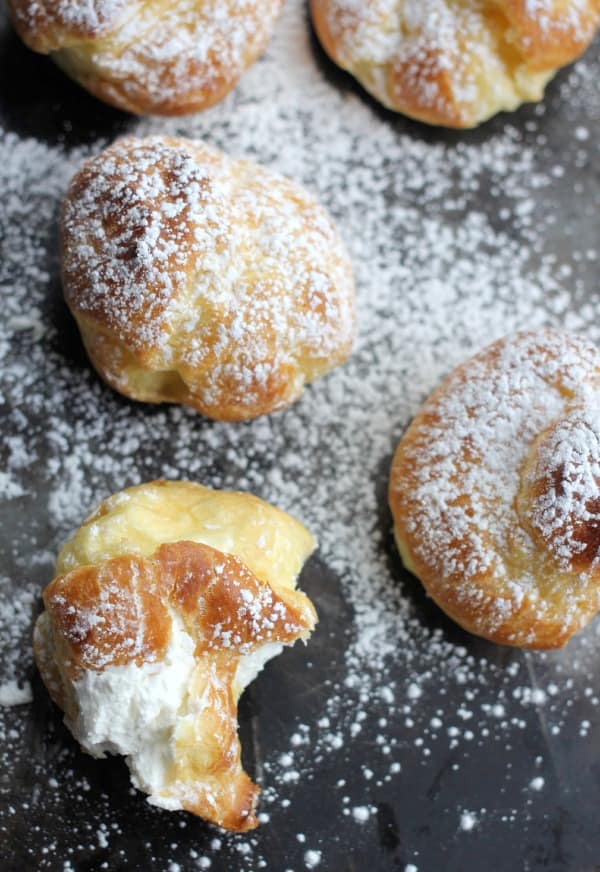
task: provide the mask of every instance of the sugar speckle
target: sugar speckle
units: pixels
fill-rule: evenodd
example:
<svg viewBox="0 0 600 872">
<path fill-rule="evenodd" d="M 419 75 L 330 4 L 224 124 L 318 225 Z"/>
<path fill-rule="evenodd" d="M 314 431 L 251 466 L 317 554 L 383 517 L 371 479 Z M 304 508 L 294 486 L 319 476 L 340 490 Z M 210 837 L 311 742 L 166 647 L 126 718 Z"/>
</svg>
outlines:
<svg viewBox="0 0 600 872">
<path fill-rule="evenodd" d="M 355 806 L 352 810 L 352 815 L 354 819 L 357 823 L 364 823 L 369 820 L 370 814 L 370 809 L 366 806 Z"/>
<path fill-rule="evenodd" d="M 312 849 L 306 851 L 304 855 L 304 862 L 305 866 L 309 869 L 313 869 L 317 867 L 321 861 L 322 855 L 321 851 Z"/>
<path fill-rule="evenodd" d="M 473 812 L 465 811 L 461 813 L 459 825 L 462 831 L 470 831 L 476 827 L 478 820 L 476 816 Z"/>
</svg>

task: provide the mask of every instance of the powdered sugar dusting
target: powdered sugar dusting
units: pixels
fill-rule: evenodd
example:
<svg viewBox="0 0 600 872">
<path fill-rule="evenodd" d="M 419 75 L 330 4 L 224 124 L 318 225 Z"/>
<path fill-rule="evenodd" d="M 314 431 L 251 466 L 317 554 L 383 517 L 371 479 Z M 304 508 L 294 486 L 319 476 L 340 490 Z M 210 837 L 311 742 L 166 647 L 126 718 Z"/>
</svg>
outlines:
<svg viewBox="0 0 600 872">
<path fill-rule="evenodd" d="M 127 111 L 178 114 L 210 106 L 230 90 L 244 71 L 260 54 L 271 36 L 282 5 L 282 0 L 182 0 L 178 3 L 140 2 L 69 0 L 51 4 L 30 0 L 12 0 L 14 21 L 26 42 L 36 50 L 51 53 L 58 64 L 94 93 Z"/>
<path fill-rule="evenodd" d="M 63 41 L 71 41 L 84 37 L 96 37 L 113 28 L 129 7 L 130 14 L 141 6 L 140 0 L 129 2 L 125 0 L 65 0 L 57 3 L 50 0 L 12 0 L 11 7 L 16 22 L 31 39 L 34 45 L 43 45 L 45 49 L 58 47 Z"/>
<path fill-rule="evenodd" d="M 533 525 L 553 536 L 546 527 L 560 516 L 552 551 L 559 556 L 562 569 L 570 570 L 570 556 L 585 549 L 587 543 L 598 549 L 588 506 L 598 494 L 598 477 L 594 465 L 599 429 L 596 420 L 581 421 L 576 408 L 583 402 L 596 409 L 600 379 L 600 352 L 592 345 L 566 333 L 548 330 L 515 335 L 485 350 L 456 370 L 427 402 L 402 443 L 395 459 L 391 484 L 397 534 L 410 559 L 416 555 L 428 582 L 438 578 L 440 587 L 452 588 L 453 602 L 474 615 L 470 619 L 480 621 L 483 634 L 492 634 L 497 626 L 507 626 L 520 612 L 525 598 L 535 603 L 535 619 L 530 627 L 514 628 L 515 640 L 536 642 L 535 620 L 542 622 L 556 611 L 556 592 L 552 589 L 546 601 L 543 564 L 547 554 L 539 551 L 525 526 L 530 509 L 528 492 L 522 482 L 529 459 L 536 456 L 537 438 L 552 426 L 555 430 L 548 449 L 542 449 L 534 475 L 551 479 L 533 510 Z M 560 599 L 565 631 L 580 628 L 579 604 L 584 578 L 575 587 L 564 582 Z M 491 577 L 494 591 L 493 616 L 485 600 Z M 480 619 L 476 614 L 482 602 L 486 608 Z M 593 571 L 595 553 L 585 569 Z M 585 444 L 580 433 L 587 424 Z M 593 603 L 586 603 L 586 609 L 593 613 Z M 555 475 L 557 463 L 560 468 L 558 483 Z M 557 485 L 560 499 L 555 508 Z"/>
<path fill-rule="evenodd" d="M 526 15 L 535 19 L 541 30 L 547 33 L 554 31 L 568 31 L 572 29 L 576 31 L 581 29 L 585 13 L 588 5 L 587 0 L 572 0 L 564 7 L 560 7 L 560 14 L 557 14 L 557 7 L 556 0 L 523 0 L 523 8 Z"/>
<path fill-rule="evenodd" d="M 180 0 L 176 3 L 111 0 L 67 0 L 51 3 L 46 0 L 12 0 L 11 6 L 15 22 L 27 43 L 38 51 L 52 52 L 57 62 L 86 84 L 120 106 L 136 111 L 191 111 L 199 106 L 209 105 L 229 90 L 245 69 L 260 53 L 271 35 L 282 4 L 281 0 Z"/>
<path fill-rule="evenodd" d="M 187 290 L 188 278 L 187 271 L 201 251 L 209 261 L 218 243 L 220 225 L 224 224 L 222 198 L 217 195 L 209 204 L 209 167 L 197 166 L 190 154 L 180 153 L 166 142 L 131 143 L 127 140 L 116 145 L 106 156 L 88 164 L 74 183 L 71 196 L 67 199 L 64 217 L 64 253 L 66 278 L 72 283 L 70 296 L 74 304 L 85 314 L 97 314 L 125 342 L 136 350 L 151 347 L 165 348 L 170 334 L 174 331 L 172 309 L 180 310 L 179 297 Z M 166 367 L 171 363 L 171 355 L 167 354 Z"/>
<path fill-rule="evenodd" d="M 0 321 L 5 432 L 27 448 L 9 474 L 24 493 L 1 504 L 12 533 L 3 550 L 6 597 L 0 613 L 2 643 L 13 655 L 12 679 L 34 678 L 29 643 L 36 594 L 49 581 L 57 549 L 103 497 L 133 483 L 162 475 L 252 491 L 300 517 L 322 545 L 300 582 L 315 601 L 322 621 L 308 646 L 285 653 L 266 669 L 242 702 L 248 759 L 263 787 L 260 808 L 271 820 L 249 837 L 210 833 L 188 817 L 156 811 L 128 794 L 126 775 L 118 766 L 90 761 L 75 748 L 36 680 L 33 705 L 1 709 L 2 762 L 14 788 L 2 797 L 0 820 L 23 868 L 132 865 L 133 848 L 159 868 L 198 868 L 259 870 L 272 867 L 285 832 L 286 866 L 302 871 L 305 851 L 321 851 L 320 869 L 334 867 L 349 844 L 366 869 L 375 857 L 398 868 L 435 869 L 477 844 L 477 858 L 493 869 L 497 838 L 517 853 L 524 839 L 551 852 L 559 825 L 573 855 L 590 869 L 598 859 L 597 822 L 577 799 L 595 794 L 600 701 L 597 686 L 600 651 L 597 620 L 559 653 L 527 655 L 481 643 L 447 622 L 399 565 L 385 503 L 390 454 L 421 403 L 452 367 L 506 332 L 554 324 L 600 340 L 595 300 L 598 257 L 597 119 L 600 70 L 595 49 L 551 88 L 549 103 L 469 136 L 446 138 L 380 114 L 338 80 L 324 80 L 301 3 L 290 0 L 270 49 L 227 99 L 209 112 L 177 122 L 135 121 L 135 134 L 180 134 L 203 139 L 233 155 L 251 157 L 307 186 L 335 215 L 357 271 L 359 337 L 349 362 L 313 387 L 288 411 L 244 425 L 213 424 L 180 407 L 149 407 L 124 401 L 94 377 L 60 299 L 56 252 L 56 223 L 60 200 L 80 162 L 103 147 L 52 146 L 4 133 L 0 142 L 3 317 Z M 470 833 L 458 827 L 465 809 L 479 820 Z M 367 822 L 356 821 L 353 808 L 376 808 Z M 543 791 L 528 787 L 535 778 L 544 778 Z M 590 130 L 589 141 L 576 137 L 580 126 Z"/>
<path fill-rule="evenodd" d="M 312 4 L 316 14 L 324 18 L 329 42 L 342 66 L 355 74 L 361 83 L 384 105 L 423 119 L 452 126 L 471 126 L 504 109 L 513 109 L 525 100 L 539 100 L 557 62 L 557 44 L 572 43 L 571 55 L 565 54 L 563 63 L 576 57 L 592 37 L 598 22 L 597 13 L 586 0 L 575 0 L 558 8 L 554 0 L 532 0 L 506 8 L 495 2 L 450 3 L 446 0 L 377 0 L 368 4 L 356 0 L 318 0 Z"/>
<path fill-rule="evenodd" d="M 63 271 L 68 302 L 86 329 L 88 346 L 95 347 L 109 381 L 129 395 L 144 399 L 130 373 L 137 362 L 143 376 L 177 374 L 188 391 L 181 399 L 216 417 L 248 417 L 287 405 L 299 393 L 304 383 L 347 356 L 354 332 L 352 274 L 337 232 L 326 212 L 296 185 L 253 164 L 233 161 L 217 151 L 185 139 L 124 139 L 86 166 L 72 183 L 63 217 Z M 102 352 L 103 335 L 94 336 L 96 328 L 108 329 L 124 347 Z"/>
<path fill-rule="evenodd" d="M 281 6 L 280 0 L 211 0 L 200 3 L 196 0 L 183 0 L 173 9 L 156 2 L 145 4 L 139 9 L 139 15 L 130 17 L 104 40 L 81 48 L 82 59 L 95 67 L 99 74 L 123 89 L 127 96 L 136 99 L 139 93 L 150 93 L 156 104 L 178 99 L 183 89 L 187 93 L 205 89 L 210 92 L 222 78 L 234 81 L 240 76 L 248 62 L 258 54 L 271 34 Z M 69 63 L 77 63 L 79 50 L 76 46 L 71 52 Z"/>
<path fill-rule="evenodd" d="M 539 449 L 539 460 L 529 477 L 533 488 L 540 479 L 542 483 L 531 510 L 532 523 L 544 540 L 548 542 L 562 569 L 571 571 L 575 562 L 583 572 L 590 567 L 594 570 L 598 564 L 600 541 L 600 416 L 597 394 L 592 394 L 583 405 L 575 406 L 567 417 L 558 421 L 544 439 Z M 581 558 L 587 558 L 584 564 Z"/>
</svg>

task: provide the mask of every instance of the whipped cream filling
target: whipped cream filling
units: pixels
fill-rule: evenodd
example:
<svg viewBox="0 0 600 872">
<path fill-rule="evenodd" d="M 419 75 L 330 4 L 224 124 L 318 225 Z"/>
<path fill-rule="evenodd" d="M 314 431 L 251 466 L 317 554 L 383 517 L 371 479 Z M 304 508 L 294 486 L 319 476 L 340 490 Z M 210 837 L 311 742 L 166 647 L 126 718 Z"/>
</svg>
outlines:
<svg viewBox="0 0 600 872">
<path fill-rule="evenodd" d="M 99 672 L 88 670 L 71 685 L 78 712 L 75 719 L 65 718 L 67 725 L 83 748 L 94 757 L 102 757 L 107 753 L 125 755 L 134 785 L 151 795 L 164 788 L 173 759 L 171 740 L 174 726 L 185 699 L 195 664 L 194 641 L 178 622 L 174 622 L 171 638 L 163 659 L 158 662 L 110 666 Z"/>
<path fill-rule="evenodd" d="M 234 682 L 234 690 L 237 690 L 239 694 L 253 681 L 262 670 L 267 662 L 281 653 L 284 647 L 282 643 L 268 642 L 248 654 L 241 657 L 236 672 Z"/>
<path fill-rule="evenodd" d="M 179 800 L 164 795 L 173 761 L 173 735 L 177 720 L 189 714 L 188 693 L 193 671 L 199 665 L 194 656 L 195 643 L 178 618 L 174 617 L 171 638 L 163 659 L 159 661 L 106 667 L 101 671 L 86 670 L 82 676 L 69 684 L 67 691 L 72 703 L 73 717 L 65 716 L 65 723 L 84 750 L 98 759 L 108 754 L 122 754 L 126 759 L 134 786 L 146 793 L 151 804 L 170 810 L 182 809 Z M 233 684 L 234 695 L 238 697 L 263 668 L 267 661 L 281 653 L 284 645 L 271 642 L 240 658 Z M 50 621 L 39 621 L 38 630 L 45 650 L 50 656 L 52 651 Z M 199 700 L 193 700 L 196 710 Z"/>
</svg>

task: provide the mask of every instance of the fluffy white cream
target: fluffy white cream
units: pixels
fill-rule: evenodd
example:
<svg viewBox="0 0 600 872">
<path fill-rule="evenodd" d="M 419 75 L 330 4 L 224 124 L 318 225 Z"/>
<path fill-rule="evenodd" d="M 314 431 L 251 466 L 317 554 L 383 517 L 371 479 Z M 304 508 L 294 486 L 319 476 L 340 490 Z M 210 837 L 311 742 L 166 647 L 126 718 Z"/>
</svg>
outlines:
<svg viewBox="0 0 600 872">
<path fill-rule="evenodd" d="M 107 667 L 99 672 L 88 670 L 74 682 L 67 681 L 63 675 L 57 677 L 69 699 L 65 722 L 83 749 L 95 757 L 103 757 L 106 753 L 125 755 L 134 786 L 148 794 L 148 802 L 171 811 L 183 808 L 178 800 L 163 793 L 173 761 L 172 739 L 177 720 L 189 714 L 188 691 L 196 663 L 194 657 L 194 641 L 183 628 L 182 622 L 174 616 L 174 629 L 165 657 L 160 662 Z M 247 685 L 256 678 L 267 662 L 283 651 L 283 644 L 271 642 L 240 658 L 233 685 L 234 696 L 239 697 Z M 50 623 L 45 612 L 36 625 L 38 648 L 48 660 L 55 662 Z M 202 702 L 196 699 L 194 708 Z"/>
<path fill-rule="evenodd" d="M 194 642 L 182 628 L 176 625 L 164 658 L 160 662 L 107 667 L 100 672 L 88 670 L 72 687 L 78 713 L 74 720 L 66 719 L 68 727 L 84 749 L 93 756 L 100 757 L 108 752 L 126 756 L 134 785 L 150 794 L 161 790 L 165 783 L 167 770 L 173 761 L 171 746 L 172 729 L 185 698 L 194 666 Z"/>
<path fill-rule="evenodd" d="M 272 642 L 266 643 L 249 654 L 245 655 L 241 657 L 236 671 L 234 682 L 234 688 L 238 695 L 253 681 L 262 670 L 267 662 L 282 652 L 284 646 L 279 643 Z"/>
</svg>

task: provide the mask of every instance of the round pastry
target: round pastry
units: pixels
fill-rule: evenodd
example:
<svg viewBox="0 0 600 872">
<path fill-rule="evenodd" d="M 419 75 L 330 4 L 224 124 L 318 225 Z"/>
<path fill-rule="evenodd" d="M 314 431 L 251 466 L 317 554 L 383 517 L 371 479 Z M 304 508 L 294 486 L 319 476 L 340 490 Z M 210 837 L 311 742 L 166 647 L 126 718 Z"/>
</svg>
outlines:
<svg viewBox="0 0 600 872">
<path fill-rule="evenodd" d="M 398 446 L 392 465 L 389 494 L 398 546 L 405 566 L 415 574 L 438 605 L 463 628 L 496 642 L 527 648 L 547 649 L 561 647 L 600 610 L 600 352 L 583 338 L 551 329 L 519 333 L 496 342 L 454 370 L 418 412 Z"/>
<path fill-rule="evenodd" d="M 222 99 L 235 85 L 243 72 L 263 51 L 273 31 L 283 0 L 149 0 L 17 0 L 8 0 L 14 26 L 26 44 L 35 51 L 51 55 L 58 65 L 95 96 L 123 110 L 141 114 L 177 115 L 204 109 Z"/>
<path fill-rule="evenodd" d="M 146 139 L 125 138 L 85 164 L 76 175 L 67 194 L 62 217 L 62 269 L 65 294 L 95 368 L 110 385 L 128 397 L 149 402 L 181 402 L 217 420 L 245 420 L 286 407 L 298 398 L 305 384 L 321 376 L 349 356 L 354 332 L 354 290 L 351 266 L 332 220 L 313 198 L 295 184 L 250 162 L 233 160 L 197 141 L 155 137 Z"/>
<path fill-rule="evenodd" d="M 546 84 L 560 67 L 576 59 L 591 41 L 600 21 L 600 1 L 596 0 L 421 0 L 311 0 L 311 10 L 316 31 L 325 50 L 338 65 L 352 74 L 384 106 L 430 124 L 461 128 L 473 127 L 502 110 L 513 110 L 524 102 L 541 100 Z"/>
<path fill-rule="evenodd" d="M 159 481 L 125 490 L 104 501 L 59 553 L 55 577 L 43 593 L 45 609 L 35 625 L 34 644 L 36 662 L 52 698 L 64 710 L 66 724 L 85 751 L 98 758 L 108 753 L 125 755 L 135 787 L 149 794 L 149 802 L 166 809 L 184 809 L 228 830 L 245 831 L 257 825 L 254 809 L 259 791 L 242 768 L 237 727 L 237 702 L 242 692 L 267 661 L 298 639 L 307 639 L 316 624 L 316 612 L 307 596 L 295 589 L 296 577 L 315 544 L 307 529 L 288 515 L 250 494 L 214 491 L 193 483 Z"/>
</svg>

